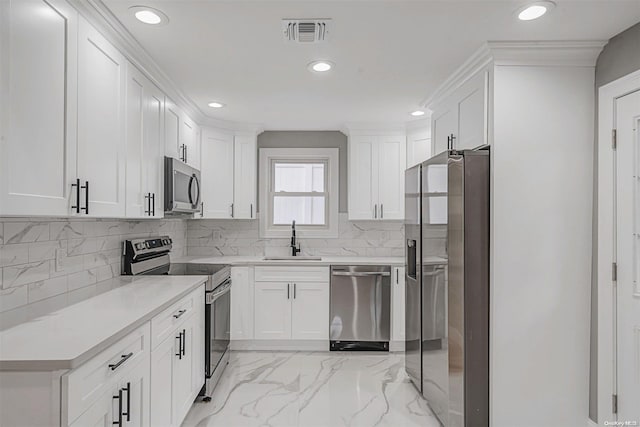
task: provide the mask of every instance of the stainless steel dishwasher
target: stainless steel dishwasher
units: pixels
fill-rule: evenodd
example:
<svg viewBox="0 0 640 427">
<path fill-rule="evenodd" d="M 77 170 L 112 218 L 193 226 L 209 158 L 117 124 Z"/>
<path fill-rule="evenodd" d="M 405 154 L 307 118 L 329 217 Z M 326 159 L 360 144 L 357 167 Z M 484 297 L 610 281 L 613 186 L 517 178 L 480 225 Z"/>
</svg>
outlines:
<svg viewBox="0 0 640 427">
<path fill-rule="evenodd" d="M 330 296 L 330 351 L 349 350 L 377 350 L 388 351 L 390 336 L 390 322 L 391 266 L 331 266 Z"/>
</svg>

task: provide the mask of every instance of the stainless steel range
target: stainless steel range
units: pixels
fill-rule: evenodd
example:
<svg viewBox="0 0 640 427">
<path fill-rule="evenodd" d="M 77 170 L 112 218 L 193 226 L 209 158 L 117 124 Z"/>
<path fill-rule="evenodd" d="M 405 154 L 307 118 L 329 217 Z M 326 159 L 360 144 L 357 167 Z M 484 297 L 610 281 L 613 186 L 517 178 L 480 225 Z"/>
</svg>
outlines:
<svg viewBox="0 0 640 427">
<path fill-rule="evenodd" d="M 230 267 L 226 265 L 175 263 L 170 263 L 170 253 L 172 246 L 172 239 L 167 236 L 128 240 L 124 241 L 123 260 L 123 274 L 128 275 L 203 275 L 210 276 L 205 285 L 205 364 L 204 368 L 206 379 L 205 385 L 199 394 L 206 400 L 210 400 L 214 388 L 228 363 L 229 356 L 230 326 L 230 298 L 231 280 Z"/>
</svg>

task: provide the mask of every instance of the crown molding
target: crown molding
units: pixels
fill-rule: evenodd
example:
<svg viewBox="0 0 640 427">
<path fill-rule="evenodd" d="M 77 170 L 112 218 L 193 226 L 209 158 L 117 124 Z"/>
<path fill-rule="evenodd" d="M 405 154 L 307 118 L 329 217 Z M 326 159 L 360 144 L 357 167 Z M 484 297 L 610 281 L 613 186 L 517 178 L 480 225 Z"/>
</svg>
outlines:
<svg viewBox="0 0 640 427">
<path fill-rule="evenodd" d="M 546 66 L 569 67 L 595 67 L 596 60 L 607 41 L 489 41 L 485 43 L 468 59 L 445 80 L 433 93 L 423 101 L 422 105 L 433 112 L 433 107 L 446 98 L 454 91 L 460 87 L 476 74 L 490 66 Z"/>
<path fill-rule="evenodd" d="M 406 131 L 406 123 L 397 123 L 393 122 L 389 123 L 369 122 L 352 122 L 350 123 L 345 123 L 340 130 L 343 133 L 348 136 L 353 135 L 392 135 L 400 133 L 404 134 Z"/>
<path fill-rule="evenodd" d="M 77 11 L 103 34 L 110 42 L 114 44 L 129 61 L 140 70 L 172 100 L 191 117 L 194 121 L 200 125 L 210 126 L 233 131 L 238 130 L 251 130 L 260 131 L 264 127 L 258 124 L 237 122 L 212 118 L 204 113 L 161 68 L 150 55 L 104 3 L 100 0 L 68 0 Z"/>
</svg>

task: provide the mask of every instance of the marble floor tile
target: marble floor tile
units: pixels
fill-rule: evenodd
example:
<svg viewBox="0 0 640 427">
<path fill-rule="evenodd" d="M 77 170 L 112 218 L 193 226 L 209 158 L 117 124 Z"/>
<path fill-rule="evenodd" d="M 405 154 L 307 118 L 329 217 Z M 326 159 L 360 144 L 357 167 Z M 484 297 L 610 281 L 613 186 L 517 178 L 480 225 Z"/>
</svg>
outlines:
<svg viewBox="0 0 640 427">
<path fill-rule="evenodd" d="M 407 426 L 438 427 L 439 423 L 404 372 L 404 356 L 400 354 L 378 353 L 281 352 L 232 352 L 229 363 L 215 391 L 211 402 L 196 402 L 185 419 L 182 427 L 335 427 L 339 426 L 362 427 L 400 427 Z"/>
</svg>

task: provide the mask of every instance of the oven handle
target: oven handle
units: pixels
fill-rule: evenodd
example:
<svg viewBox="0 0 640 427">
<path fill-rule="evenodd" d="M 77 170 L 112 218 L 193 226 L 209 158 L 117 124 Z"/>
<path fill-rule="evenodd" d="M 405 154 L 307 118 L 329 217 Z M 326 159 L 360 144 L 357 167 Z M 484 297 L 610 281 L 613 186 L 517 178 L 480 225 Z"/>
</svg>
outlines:
<svg viewBox="0 0 640 427">
<path fill-rule="evenodd" d="M 206 304 L 211 304 L 221 297 L 229 292 L 230 292 L 231 286 L 231 282 L 229 279 L 226 283 L 221 286 L 219 286 L 223 289 L 212 291 L 206 292 Z"/>
</svg>

